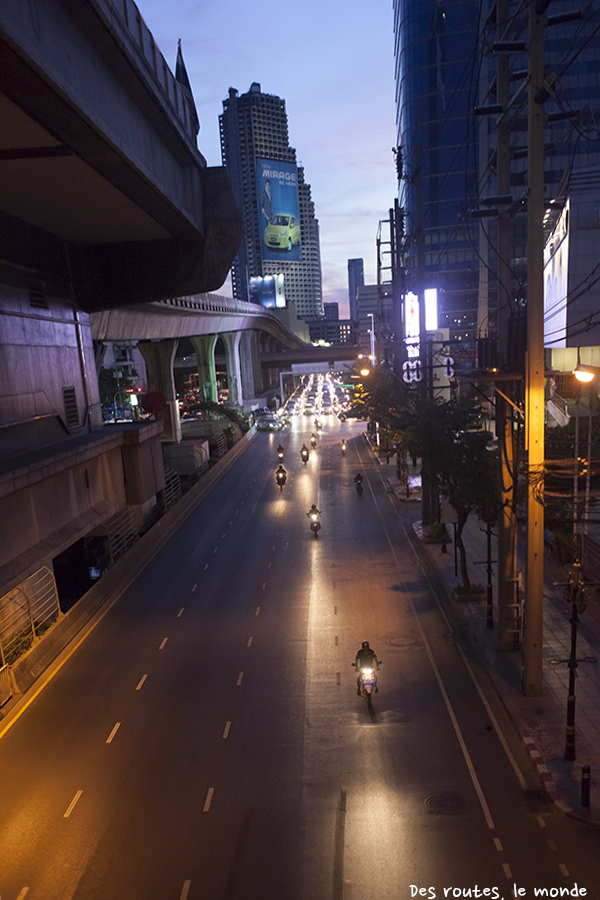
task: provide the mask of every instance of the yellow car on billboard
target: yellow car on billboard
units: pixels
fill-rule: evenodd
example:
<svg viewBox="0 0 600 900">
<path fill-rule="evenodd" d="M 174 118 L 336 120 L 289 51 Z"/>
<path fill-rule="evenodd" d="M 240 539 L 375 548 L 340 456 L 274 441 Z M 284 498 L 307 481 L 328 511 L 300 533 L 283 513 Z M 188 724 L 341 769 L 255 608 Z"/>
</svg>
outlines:
<svg viewBox="0 0 600 900">
<path fill-rule="evenodd" d="M 264 243 L 269 248 L 291 251 L 293 247 L 300 243 L 300 227 L 298 221 L 295 216 L 287 214 L 275 214 L 265 229 L 264 236 Z"/>
</svg>

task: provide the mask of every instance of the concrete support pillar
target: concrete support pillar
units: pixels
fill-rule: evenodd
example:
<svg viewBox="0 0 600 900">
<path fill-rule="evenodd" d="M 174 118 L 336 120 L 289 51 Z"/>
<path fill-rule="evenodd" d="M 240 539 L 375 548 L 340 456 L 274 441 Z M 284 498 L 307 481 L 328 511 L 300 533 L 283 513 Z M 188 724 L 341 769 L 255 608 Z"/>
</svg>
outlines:
<svg viewBox="0 0 600 900">
<path fill-rule="evenodd" d="M 204 399 L 208 401 L 217 402 L 218 398 L 214 349 L 217 341 L 217 335 L 208 334 L 190 337 L 190 339 L 196 353 L 198 372 L 199 388 Z"/>
<path fill-rule="evenodd" d="M 240 356 L 240 347 L 242 332 L 223 332 L 221 336 L 225 345 L 226 355 L 227 374 L 229 390 L 229 403 L 242 409 L 243 405 L 243 395 Z"/>
<path fill-rule="evenodd" d="M 258 334 L 254 331 L 247 330 L 242 333 L 240 345 L 240 359 L 242 382 L 242 392 L 245 399 L 257 398 L 263 393 L 262 378 L 258 341 Z"/>
<path fill-rule="evenodd" d="M 138 348 L 145 362 L 148 381 L 148 391 L 163 394 L 167 402 L 165 410 L 157 414 L 155 418 L 163 420 L 163 440 L 179 443 L 182 438 L 181 424 L 173 374 L 173 363 L 179 340 L 173 339 L 166 339 L 158 341 L 138 341 Z"/>
<path fill-rule="evenodd" d="M 106 343 L 102 341 L 94 340 L 93 343 L 94 354 L 96 371 L 96 376 L 99 377 L 103 362 L 107 351 L 107 347 Z"/>
</svg>

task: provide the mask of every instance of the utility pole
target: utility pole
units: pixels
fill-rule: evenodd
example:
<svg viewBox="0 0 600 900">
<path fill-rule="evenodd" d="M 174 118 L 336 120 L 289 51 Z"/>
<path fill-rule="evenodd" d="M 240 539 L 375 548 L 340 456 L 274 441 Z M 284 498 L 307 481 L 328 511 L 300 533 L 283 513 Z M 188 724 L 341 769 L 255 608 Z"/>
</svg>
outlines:
<svg viewBox="0 0 600 900">
<path fill-rule="evenodd" d="M 423 397 L 429 399 L 433 392 L 433 383 L 430 356 L 430 348 L 427 342 L 425 307 L 425 255 L 422 177 L 422 147 L 416 145 L 415 149 L 416 163 L 414 179 L 416 214 L 416 231 L 418 283 L 417 288 L 419 311 L 419 352 L 422 376 L 421 387 Z M 421 462 L 422 522 L 423 526 L 430 527 L 436 520 L 437 497 L 434 497 L 434 488 L 428 451 L 425 449 Z"/>
<path fill-rule="evenodd" d="M 517 576 L 517 527 L 515 507 L 515 483 L 512 409 L 506 399 L 513 400 L 511 382 L 501 382 L 502 392 L 496 392 L 496 430 L 499 458 L 499 493 L 500 509 L 497 523 L 498 571 L 498 649 L 512 651 L 518 644 L 520 625 L 519 595 Z M 502 205 L 497 222 L 498 335 L 499 339 L 499 359 L 505 364 L 508 358 L 508 324 L 512 302 L 512 282 L 510 266 L 511 250 L 511 224 L 509 207 Z M 511 152 L 510 147 L 510 77 L 509 54 L 500 52 L 496 56 L 496 100 L 503 110 L 497 124 L 497 194 L 506 197 L 511 194 L 510 171 Z M 506 38 L 510 21 L 509 14 L 510 0 L 496 0 L 496 33 L 498 42 Z"/>
<path fill-rule="evenodd" d="M 544 413 L 543 278 L 544 152 L 544 26 L 544 13 L 551 0 L 532 0 L 529 9 L 529 75 L 528 102 L 529 108 L 528 173 L 527 270 L 527 310 L 528 344 L 526 375 L 526 439 L 528 455 L 527 558 L 525 608 L 523 691 L 526 696 L 535 697 L 542 695 L 542 681 L 544 534 L 543 482 L 544 458 Z"/>
</svg>

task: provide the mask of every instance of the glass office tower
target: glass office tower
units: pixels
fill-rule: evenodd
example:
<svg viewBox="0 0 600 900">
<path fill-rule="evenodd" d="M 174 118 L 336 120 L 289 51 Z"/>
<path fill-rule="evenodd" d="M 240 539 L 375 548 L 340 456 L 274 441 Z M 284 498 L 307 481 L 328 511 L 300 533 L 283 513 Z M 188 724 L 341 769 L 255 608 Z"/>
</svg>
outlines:
<svg viewBox="0 0 600 900">
<path fill-rule="evenodd" d="M 479 12 L 480 4 L 474 0 L 394 0 L 399 200 L 405 215 L 405 240 L 406 290 L 417 292 L 420 272 L 423 280 L 421 288 L 438 288 L 438 328 L 448 328 L 452 339 L 470 345 L 476 336 L 479 268 L 478 247 L 478 223 L 467 215 L 477 188 L 478 157 L 470 111 L 477 97 Z"/>
</svg>

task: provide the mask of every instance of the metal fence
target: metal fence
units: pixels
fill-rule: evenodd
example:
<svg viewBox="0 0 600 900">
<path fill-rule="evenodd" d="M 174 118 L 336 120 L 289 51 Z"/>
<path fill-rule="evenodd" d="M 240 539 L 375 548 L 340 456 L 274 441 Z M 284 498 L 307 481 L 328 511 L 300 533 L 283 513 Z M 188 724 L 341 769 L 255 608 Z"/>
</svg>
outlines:
<svg viewBox="0 0 600 900">
<path fill-rule="evenodd" d="M 0 599 L 0 663 L 2 667 L 11 665 L 30 648 L 36 638 L 43 634 L 56 620 L 60 612 L 56 583 L 52 571 L 46 567 L 42 567 L 19 585 Z"/>
</svg>

